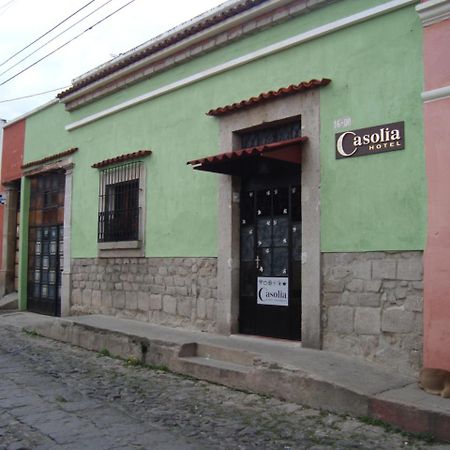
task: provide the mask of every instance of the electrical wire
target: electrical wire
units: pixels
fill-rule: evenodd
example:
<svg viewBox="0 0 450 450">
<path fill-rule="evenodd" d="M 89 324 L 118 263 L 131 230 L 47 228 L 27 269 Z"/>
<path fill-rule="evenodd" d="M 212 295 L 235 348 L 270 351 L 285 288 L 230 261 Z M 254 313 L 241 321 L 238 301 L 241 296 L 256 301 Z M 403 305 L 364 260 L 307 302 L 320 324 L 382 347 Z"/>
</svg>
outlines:
<svg viewBox="0 0 450 450">
<path fill-rule="evenodd" d="M 90 0 L 89 2 L 73 13 L 60 22 L 52 28 L 40 36 L 20 50 L 15 53 L 7 59 L 4 61 L 0 63 L 0 67 L 2 66 L 31 46 L 50 33 L 78 13 L 97 0 Z M 10 0 L 10 2 L 8 3 L 10 3 L 16 0 Z"/>
<path fill-rule="evenodd" d="M 0 6 L 0 10 L 7 6 L 16 0 L 10 0 L 5 3 L 1 5 Z"/>
<path fill-rule="evenodd" d="M 10 0 L 0 6 L 0 15 L 1 15 L 9 9 L 16 0 Z"/>
<path fill-rule="evenodd" d="M 0 100 L 0 103 L 3 103 L 15 101 L 26 99 L 54 92 L 67 89 L 70 86 L 65 86 L 61 87 L 42 92 L 37 93 L 9 99 L 4 100 Z"/>
<path fill-rule="evenodd" d="M 2 9 L 4 10 L 0 11 L 0 16 L 4 15 L 13 5 L 11 2 L 9 5 Z"/>
<path fill-rule="evenodd" d="M 40 62 L 58 51 L 67 45 L 80 37 L 87 32 L 114 15 L 121 10 L 135 1 L 136 0 L 130 0 L 130 1 L 111 13 L 88 28 L 71 39 L 58 47 L 51 52 L 45 55 L 41 58 L 36 61 L 15 74 L 6 80 L 0 83 L 0 87 L 4 85 L 18 76 L 31 68 Z"/>
<path fill-rule="evenodd" d="M 8 72 L 30 57 L 62 35 L 98 11 L 104 7 L 108 4 L 114 0 L 108 0 L 97 8 L 64 30 L 52 38 L 47 41 L 39 47 L 11 66 L 4 71 L 0 73 L 0 77 L 1 76 Z M 1 66 L 3 64 L 0 64 L 0 68 Z"/>
</svg>

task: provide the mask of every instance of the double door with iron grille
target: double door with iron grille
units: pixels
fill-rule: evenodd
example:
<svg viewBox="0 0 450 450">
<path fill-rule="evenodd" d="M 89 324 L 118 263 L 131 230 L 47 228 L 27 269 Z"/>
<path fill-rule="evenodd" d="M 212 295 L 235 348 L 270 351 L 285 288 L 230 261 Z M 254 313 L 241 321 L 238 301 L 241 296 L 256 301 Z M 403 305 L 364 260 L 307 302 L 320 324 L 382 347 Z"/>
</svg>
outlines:
<svg viewBox="0 0 450 450">
<path fill-rule="evenodd" d="M 31 178 L 29 229 L 28 275 L 28 310 L 39 313 L 50 315 L 59 316 L 61 312 L 61 274 L 63 267 L 63 231 L 64 209 L 64 193 L 65 175 L 61 172 L 54 172 Z"/>
<path fill-rule="evenodd" d="M 239 325 L 241 333 L 297 340 L 301 338 L 301 216 L 300 183 L 299 174 L 280 177 L 272 177 L 270 181 L 255 177 L 243 180 L 240 205 L 241 213 L 240 240 L 240 298 Z"/>
</svg>

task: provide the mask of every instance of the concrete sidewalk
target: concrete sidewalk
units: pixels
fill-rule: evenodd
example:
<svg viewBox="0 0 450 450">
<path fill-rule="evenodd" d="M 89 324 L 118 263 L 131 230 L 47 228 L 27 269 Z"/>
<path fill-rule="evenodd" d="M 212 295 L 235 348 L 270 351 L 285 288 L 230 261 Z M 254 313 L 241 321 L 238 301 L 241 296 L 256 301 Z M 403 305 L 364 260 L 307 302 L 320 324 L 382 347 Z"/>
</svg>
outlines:
<svg viewBox="0 0 450 450">
<path fill-rule="evenodd" d="M 235 388 L 273 396 L 317 408 L 355 416 L 367 416 L 391 423 L 406 431 L 433 434 L 437 439 L 450 442 L 450 400 L 428 394 L 420 390 L 415 379 L 385 370 L 376 365 L 331 352 L 302 349 L 300 343 L 239 335 L 225 336 L 159 326 L 130 320 L 98 315 L 57 318 L 22 312 L 0 314 L 0 324 L 29 329 L 44 336 L 95 351 L 108 351 L 113 355 L 125 358 L 135 358 L 144 363 L 156 366 L 164 366 L 175 372 Z"/>
</svg>

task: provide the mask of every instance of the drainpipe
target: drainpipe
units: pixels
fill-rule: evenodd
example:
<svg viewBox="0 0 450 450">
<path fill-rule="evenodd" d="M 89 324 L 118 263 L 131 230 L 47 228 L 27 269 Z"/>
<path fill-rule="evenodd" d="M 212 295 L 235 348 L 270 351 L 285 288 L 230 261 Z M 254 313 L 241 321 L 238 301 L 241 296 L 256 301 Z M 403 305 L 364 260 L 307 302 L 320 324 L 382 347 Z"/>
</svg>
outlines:
<svg viewBox="0 0 450 450">
<path fill-rule="evenodd" d="M 1 168 L 1 161 L 3 145 L 3 127 L 5 126 L 6 122 L 6 120 L 0 118 L 0 170 Z"/>
<path fill-rule="evenodd" d="M 3 265 L 3 256 L 1 251 L 0 256 L 1 256 L 0 261 L 0 299 L 4 296 L 6 292 L 6 280 L 5 276 L 6 274 Z M 2 163 L 3 147 L 3 128 L 6 124 L 6 120 L 0 118 L 0 174 L 1 172 Z M 1 183 L 1 178 L 0 180 L 0 192 L 3 198 L 3 187 Z M 3 208 L 0 208 L 0 213 L 3 217 Z M 0 233 L 0 239 L 3 239 L 2 233 Z"/>
</svg>

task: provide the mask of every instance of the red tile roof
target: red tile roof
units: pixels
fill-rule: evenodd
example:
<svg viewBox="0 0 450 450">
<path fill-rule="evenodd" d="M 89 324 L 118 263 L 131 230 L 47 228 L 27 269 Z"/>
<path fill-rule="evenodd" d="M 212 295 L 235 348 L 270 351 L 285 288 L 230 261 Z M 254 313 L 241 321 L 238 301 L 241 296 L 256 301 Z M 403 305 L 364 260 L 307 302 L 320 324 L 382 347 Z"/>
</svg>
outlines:
<svg viewBox="0 0 450 450">
<path fill-rule="evenodd" d="M 239 159 L 277 150 L 281 148 L 296 144 L 299 144 L 307 141 L 309 137 L 304 136 L 283 141 L 252 147 L 242 149 L 219 154 L 189 161 L 185 164 L 196 166 L 206 164 L 206 165 L 228 160 Z"/>
<path fill-rule="evenodd" d="M 216 14 L 207 17 L 173 34 L 169 33 L 166 39 L 158 40 L 158 36 L 153 44 L 146 46 L 140 50 L 130 51 L 129 56 L 119 59 L 116 63 L 112 62 L 104 67 L 85 77 L 80 78 L 79 81 L 75 81 L 71 87 L 58 94 L 56 97 L 62 99 L 68 95 L 79 90 L 88 85 L 117 71 L 147 57 L 173 45 L 187 38 L 241 13 L 268 1 L 269 0 L 245 0 L 233 5 L 225 9 L 220 10 Z"/>
<path fill-rule="evenodd" d="M 150 150 L 141 150 L 131 153 L 125 154 L 108 159 L 99 162 L 92 165 L 91 167 L 94 168 L 102 168 L 107 166 L 110 165 L 138 158 L 147 156 L 151 154 L 153 152 Z"/>
<path fill-rule="evenodd" d="M 210 110 L 205 114 L 212 116 L 217 116 L 229 113 L 261 103 L 285 96 L 327 85 L 331 82 L 331 79 L 323 78 L 320 80 L 313 79 L 309 81 L 305 81 L 295 85 L 291 85 L 285 88 L 281 88 L 276 91 L 270 91 L 262 93 L 255 97 L 225 106 Z"/>
<path fill-rule="evenodd" d="M 78 148 L 74 147 L 59 153 L 51 155 L 41 159 L 33 161 L 31 161 L 22 165 L 21 168 L 24 169 L 38 165 L 43 164 L 47 162 L 67 156 L 68 156 L 78 151 Z"/>
</svg>

